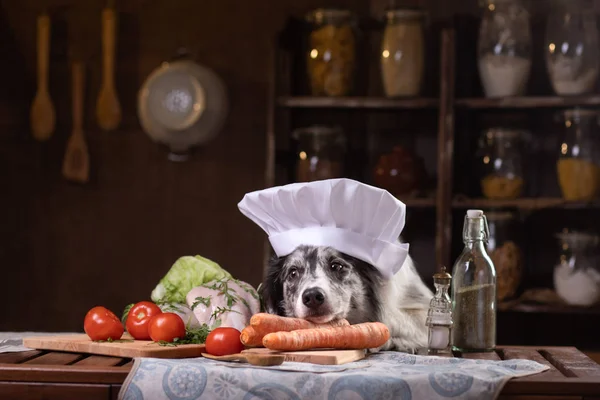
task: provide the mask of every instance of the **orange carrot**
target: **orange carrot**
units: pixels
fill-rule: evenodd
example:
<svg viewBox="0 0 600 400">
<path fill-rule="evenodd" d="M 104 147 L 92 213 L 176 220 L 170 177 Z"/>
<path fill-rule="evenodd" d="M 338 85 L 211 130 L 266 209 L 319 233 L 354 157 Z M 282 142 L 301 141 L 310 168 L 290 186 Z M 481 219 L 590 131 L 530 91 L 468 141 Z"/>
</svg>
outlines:
<svg viewBox="0 0 600 400">
<path fill-rule="evenodd" d="M 242 343 L 246 346 L 251 347 L 262 347 L 262 340 L 264 335 L 260 334 L 255 330 L 253 326 L 250 325 L 246 327 L 241 331 L 240 339 Z"/>
<path fill-rule="evenodd" d="M 347 320 L 343 319 L 331 321 L 323 324 L 318 324 L 299 318 L 284 317 L 272 314 L 264 313 L 257 313 L 252 316 L 250 320 L 250 324 L 257 333 L 262 333 L 263 335 L 270 333 L 284 331 L 288 332 L 300 329 L 325 328 L 331 327 L 348 326 L 349 324 Z"/>
<path fill-rule="evenodd" d="M 345 349 L 362 349 L 375 348 L 385 344 L 390 337 L 389 330 L 385 324 L 378 322 L 370 322 L 346 326 L 318 329 L 305 329 L 288 332 L 280 332 L 270 333 L 264 336 L 263 341 L 264 347 L 274 350 L 281 351 L 293 351 L 320 348 Z"/>
</svg>

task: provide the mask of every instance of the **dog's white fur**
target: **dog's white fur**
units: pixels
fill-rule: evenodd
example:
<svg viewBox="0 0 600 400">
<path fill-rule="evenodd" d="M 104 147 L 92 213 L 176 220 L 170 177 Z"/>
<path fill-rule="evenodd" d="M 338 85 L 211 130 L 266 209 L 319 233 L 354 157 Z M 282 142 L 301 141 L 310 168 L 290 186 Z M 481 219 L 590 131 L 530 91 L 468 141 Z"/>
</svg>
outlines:
<svg viewBox="0 0 600 400">
<path fill-rule="evenodd" d="M 431 291 L 424 283 L 418 273 L 412 258 L 408 256 L 400 270 L 391 280 L 384 283 L 381 288 L 382 306 L 381 322 L 390 328 L 391 338 L 380 350 L 396 349 L 402 351 L 407 351 L 427 347 L 428 328 L 425 324 L 430 301 L 433 295 Z M 420 296 L 408 296 L 408 292 L 420 294 Z"/>
</svg>

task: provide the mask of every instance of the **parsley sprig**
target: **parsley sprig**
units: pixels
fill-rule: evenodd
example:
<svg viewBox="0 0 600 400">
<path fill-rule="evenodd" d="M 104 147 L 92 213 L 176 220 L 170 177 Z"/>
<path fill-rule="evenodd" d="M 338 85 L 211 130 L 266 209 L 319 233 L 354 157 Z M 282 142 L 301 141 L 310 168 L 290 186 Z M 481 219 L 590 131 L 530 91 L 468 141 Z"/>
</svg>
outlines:
<svg viewBox="0 0 600 400">
<path fill-rule="evenodd" d="M 209 333 L 210 333 L 211 329 L 207 324 L 203 324 L 197 328 L 190 328 L 186 329 L 186 335 L 181 339 L 176 337 L 173 342 L 160 341 L 156 342 L 161 346 L 174 347 L 181 344 L 204 344 Z"/>
</svg>

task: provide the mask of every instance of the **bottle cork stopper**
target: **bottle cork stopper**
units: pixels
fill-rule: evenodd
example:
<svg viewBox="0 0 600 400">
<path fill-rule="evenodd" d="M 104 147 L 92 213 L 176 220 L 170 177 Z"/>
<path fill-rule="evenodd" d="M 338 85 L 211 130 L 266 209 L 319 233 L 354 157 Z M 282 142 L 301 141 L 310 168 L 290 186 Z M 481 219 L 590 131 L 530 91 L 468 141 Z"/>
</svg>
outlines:
<svg viewBox="0 0 600 400">
<path fill-rule="evenodd" d="M 467 213 L 467 217 L 470 218 L 479 218 L 483 216 L 483 211 L 481 210 L 468 210 Z"/>
</svg>

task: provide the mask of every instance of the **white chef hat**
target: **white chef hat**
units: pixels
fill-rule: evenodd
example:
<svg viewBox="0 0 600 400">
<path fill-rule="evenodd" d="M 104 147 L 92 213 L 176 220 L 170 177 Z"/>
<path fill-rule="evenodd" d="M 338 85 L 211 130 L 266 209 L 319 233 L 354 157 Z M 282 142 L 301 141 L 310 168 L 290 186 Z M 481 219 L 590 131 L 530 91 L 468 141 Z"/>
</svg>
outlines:
<svg viewBox="0 0 600 400">
<path fill-rule="evenodd" d="M 241 212 L 258 225 L 268 234 L 270 242 L 278 257 L 290 254 L 298 245 L 330 246 L 339 251 L 357 258 L 374 266 L 388 279 L 398 272 L 408 255 L 408 244 L 399 242 L 399 237 L 405 222 L 405 205 L 385 190 L 368 185 L 354 180 L 342 178 L 290 184 L 247 193 L 238 205 Z"/>
</svg>

